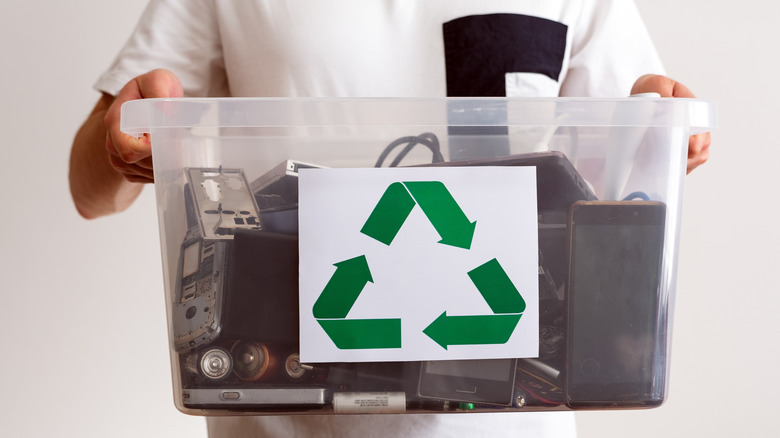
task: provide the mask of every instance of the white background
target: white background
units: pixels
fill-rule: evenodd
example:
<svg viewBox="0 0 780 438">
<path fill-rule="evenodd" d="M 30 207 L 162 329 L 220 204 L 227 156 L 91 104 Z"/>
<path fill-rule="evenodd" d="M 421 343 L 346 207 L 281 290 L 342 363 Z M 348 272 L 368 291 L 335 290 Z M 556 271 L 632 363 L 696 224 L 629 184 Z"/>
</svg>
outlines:
<svg viewBox="0 0 780 438">
<path fill-rule="evenodd" d="M 156 214 L 152 190 L 147 190 L 127 213 L 90 222 L 80 219 L 71 205 L 67 185 L 67 165 L 71 139 L 99 96 L 90 86 L 111 60 L 136 22 L 146 0 L 73 0 L 69 2 L 5 0 L 0 5 L 0 53 L 3 59 L 0 86 L 0 126 L 2 130 L 2 216 L 0 232 L 2 358 L 0 362 L 0 435 L 11 437 L 205 436 L 205 420 L 177 413 L 172 402 Z M 578 414 L 580 437 L 761 436 L 776 434 L 780 373 L 778 369 L 780 289 L 773 274 L 778 271 L 780 236 L 776 196 L 780 150 L 775 134 L 780 96 L 774 77 L 780 69 L 777 52 L 780 5 L 767 1 L 637 0 L 669 73 L 695 92 L 718 103 L 721 127 L 714 134 L 711 161 L 686 179 L 670 398 L 664 407 L 650 411 Z"/>
</svg>

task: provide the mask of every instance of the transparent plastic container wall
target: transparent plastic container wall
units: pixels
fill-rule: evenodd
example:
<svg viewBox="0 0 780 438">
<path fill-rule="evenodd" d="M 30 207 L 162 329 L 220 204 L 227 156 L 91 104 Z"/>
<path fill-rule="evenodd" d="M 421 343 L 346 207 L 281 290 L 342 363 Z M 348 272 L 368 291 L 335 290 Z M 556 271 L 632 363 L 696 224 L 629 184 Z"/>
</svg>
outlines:
<svg viewBox="0 0 780 438">
<path fill-rule="evenodd" d="M 717 127 L 716 105 L 704 100 L 644 98 L 608 99 L 240 99 L 220 99 L 152 99 L 127 102 L 122 109 L 122 132 L 151 136 L 176 407 L 184 412 L 203 415 L 289 414 L 506 412 L 657 407 L 666 399 L 681 208 L 689 136 Z M 536 357 L 481 357 L 476 359 L 301 362 L 302 320 L 314 317 L 310 308 L 299 308 L 299 250 L 306 235 L 299 233 L 299 179 L 309 169 L 445 168 L 464 173 L 483 166 L 534 167 L 537 217 L 533 232 L 538 238 L 538 291 L 536 315 L 539 343 Z M 512 203 L 510 196 L 495 199 L 497 203 Z"/>
</svg>

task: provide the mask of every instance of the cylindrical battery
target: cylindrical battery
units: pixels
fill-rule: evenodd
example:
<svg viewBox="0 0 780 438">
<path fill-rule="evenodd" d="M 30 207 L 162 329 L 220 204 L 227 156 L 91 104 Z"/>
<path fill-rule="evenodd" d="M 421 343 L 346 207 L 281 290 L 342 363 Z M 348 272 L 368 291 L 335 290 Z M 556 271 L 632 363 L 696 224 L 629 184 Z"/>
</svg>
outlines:
<svg viewBox="0 0 780 438">
<path fill-rule="evenodd" d="M 403 413 L 406 409 L 406 394 L 403 392 L 337 392 L 333 394 L 333 408 L 336 413 L 354 414 L 361 413 Z"/>
<path fill-rule="evenodd" d="M 293 380 L 297 380 L 302 378 L 313 371 L 313 367 L 310 365 L 302 364 L 300 361 L 300 356 L 297 352 L 295 353 L 290 353 L 287 357 L 285 361 L 285 371 L 288 377 Z"/>
<path fill-rule="evenodd" d="M 201 375 L 207 379 L 213 381 L 218 381 L 223 379 L 228 376 L 232 369 L 232 360 L 229 352 L 223 348 L 219 347 L 214 347 L 204 351 L 200 356 L 198 363 Z"/>
<path fill-rule="evenodd" d="M 266 379 L 276 374 L 279 360 L 277 356 L 267 345 L 251 341 L 236 341 L 231 348 L 231 353 L 235 362 L 234 367 L 235 374 L 241 379 L 245 381 L 254 381 L 262 379 Z"/>
</svg>

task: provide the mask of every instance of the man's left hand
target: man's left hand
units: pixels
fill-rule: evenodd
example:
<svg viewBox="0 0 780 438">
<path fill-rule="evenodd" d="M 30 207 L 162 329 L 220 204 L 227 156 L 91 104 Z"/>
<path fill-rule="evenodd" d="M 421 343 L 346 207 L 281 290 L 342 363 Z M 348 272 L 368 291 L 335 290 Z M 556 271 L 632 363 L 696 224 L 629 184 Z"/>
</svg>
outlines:
<svg viewBox="0 0 780 438">
<path fill-rule="evenodd" d="M 684 85 L 667 77 L 660 75 L 646 75 L 639 78 L 632 87 L 631 94 L 649 93 L 652 92 L 657 93 L 664 97 L 694 98 L 694 94 Z M 709 157 L 709 149 L 711 142 L 711 138 L 710 133 L 701 133 L 690 137 L 688 148 L 687 173 L 689 173 L 697 167 L 706 162 Z"/>
</svg>

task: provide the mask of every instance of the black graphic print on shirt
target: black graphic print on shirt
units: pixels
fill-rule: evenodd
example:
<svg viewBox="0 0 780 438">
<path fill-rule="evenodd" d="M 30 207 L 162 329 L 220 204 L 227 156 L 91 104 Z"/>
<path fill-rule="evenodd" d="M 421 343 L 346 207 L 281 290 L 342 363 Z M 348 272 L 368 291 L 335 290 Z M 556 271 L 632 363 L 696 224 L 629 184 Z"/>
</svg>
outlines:
<svg viewBox="0 0 780 438">
<path fill-rule="evenodd" d="M 558 82 L 561 71 L 566 45 L 567 26 L 561 23 L 537 17 L 515 14 L 490 14 L 462 17 L 443 24 L 443 32 L 445 52 L 447 95 L 451 97 L 501 97 L 506 95 L 505 73 L 536 73 L 543 74 Z"/>
</svg>

